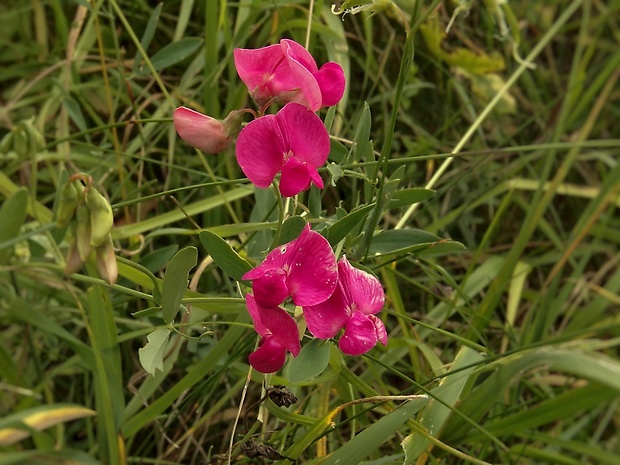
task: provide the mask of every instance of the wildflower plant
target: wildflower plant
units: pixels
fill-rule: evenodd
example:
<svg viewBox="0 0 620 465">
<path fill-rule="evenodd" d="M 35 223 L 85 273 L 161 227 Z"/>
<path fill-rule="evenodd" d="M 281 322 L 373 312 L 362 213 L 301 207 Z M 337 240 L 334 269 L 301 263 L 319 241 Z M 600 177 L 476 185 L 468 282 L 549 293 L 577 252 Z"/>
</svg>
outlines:
<svg viewBox="0 0 620 465">
<path fill-rule="evenodd" d="M 4 57 L 0 145 L 0 461 L 23 465 L 35 463 L 125 464 L 130 463 L 266 463 L 289 464 L 620 463 L 617 447 L 619 381 L 617 295 L 619 289 L 617 215 L 620 174 L 614 128 L 618 100 L 613 7 L 601 2 L 571 0 L 560 8 L 541 2 L 414 2 L 383 0 L 325 2 L 129 2 L 28 2 L 28 6 L 0 8 Z M 472 252 L 451 238 L 461 236 Z"/>
</svg>

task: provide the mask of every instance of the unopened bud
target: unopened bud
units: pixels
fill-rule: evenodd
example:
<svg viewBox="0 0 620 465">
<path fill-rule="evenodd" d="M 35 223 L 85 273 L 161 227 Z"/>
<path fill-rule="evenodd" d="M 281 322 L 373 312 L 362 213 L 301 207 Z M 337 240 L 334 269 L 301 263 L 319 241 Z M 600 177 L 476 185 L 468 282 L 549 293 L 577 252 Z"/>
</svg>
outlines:
<svg viewBox="0 0 620 465">
<path fill-rule="evenodd" d="M 77 245 L 77 240 L 74 239 L 71 244 L 69 250 L 66 260 L 66 264 L 65 266 L 64 273 L 68 275 L 75 273 L 81 269 L 84 263 L 80 256 Z"/>
<path fill-rule="evenodd" d="M 91 235 L 90 240 L 90 244 L 94 247 L 99 247 L 105 242 L 113 226 L 114 219 L 112 210 L 110 205 L 106 198 L 101 195 L 93 186 L 86 191 L 86 203 L 90 212 Z"/>
<path fill-rule="evenodd" d="M 221 152 L 227 148 L 233 138 L 229 136 L 228 130 L 223 122 L 185 107 L 179 107 L 174 112 L 173 117 L 173 121 L 176 131 L 183 140 L 192 146 L 208 154 L 215 154 Z"/>
<path fill-rule="evenodd" d="M 84 203 L 80 203 L 77 208 L 76 216 L 77 218 L 77 224 L 75 238 L 80 259 L 84 262 L 86 262 L 90 256 L 92 251 L 91 240 L 91 225 L 89 207 Z"/>
<path fill-rule="evenodd" d="M 64 228 L 68 226 L 75 212 L 79 199 L 78 191 L 73 182 L 67 182 L 61 192 L 56 217 L 57 227 Z"/>
<path fill-rule="evenodd" d="M 108 234 L 106 241 L 100 246 L 95 249 L 96 253 L 96 264 L 100 277 L 111 285 L 115 284 L 118 276 L 118 270 L 116 258 L 112 241 L 110 235 Z"/>
</svg>

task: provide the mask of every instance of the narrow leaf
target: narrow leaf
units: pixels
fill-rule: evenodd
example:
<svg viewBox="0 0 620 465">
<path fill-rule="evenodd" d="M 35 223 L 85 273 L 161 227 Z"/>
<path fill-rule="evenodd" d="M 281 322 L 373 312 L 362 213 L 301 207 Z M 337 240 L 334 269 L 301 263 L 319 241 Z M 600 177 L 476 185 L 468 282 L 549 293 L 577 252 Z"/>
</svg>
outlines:
<svg viewBox="0 0 620 465">
<path fill-rule="evenodd" d="M 171 43 L 161 49 L 151 57 L 151 63 L 156 70 L 160 70 L 166 68 L 182 61 L 192 55 L 203 43 L 203 39 L 195 37 L 187 37 L 175 42 Z"/>
<path fill-rule="evenodd" d="M 221 237 L 209 231 L 202 231 L 200 234 L 200 239 L 207 252 L 213 259 L 216 264 L 225 272 L 235 280 L 240 281 L 243 275 L 252 268 L 251 264 L 243 258 Z"/>
<path fill-rule="evenodd" d="M 196 266 L 197 262 L 197 249 L 194 247 L 188 247 L 181 250 L 175 254 L 167 268 L 163 281 L 161 300 L 161 304 L 164 322 L 169 325 L 174 319 L 179 309 L 183 295 L 187 289 L 188 283 L 188 277 L 190 270 Z"/>
<path fill-rule="evenodd" d="M 31 435 L 29 429 L 41 431 L 57 424 L 85 417 L 94 416 L 96 412 L 83 406 L 71 404 L 54 404 L 36 407 L 16 413 L 7 416 L 0 421 L 0 445 L 10 445 Z"/>
<path fill-rule="evenodd" d="M 27 205 L 28 199 L 28 194 L 26 188 L 21 188 L 8 198 L 4 202 L 0 208 L 0 243 L 13 239 L 17 236 L 26 218 Z M 6 263 L 11 255 L 13 249 L 8 247 L 0 250 L 0 264 Z"/>
</svg>

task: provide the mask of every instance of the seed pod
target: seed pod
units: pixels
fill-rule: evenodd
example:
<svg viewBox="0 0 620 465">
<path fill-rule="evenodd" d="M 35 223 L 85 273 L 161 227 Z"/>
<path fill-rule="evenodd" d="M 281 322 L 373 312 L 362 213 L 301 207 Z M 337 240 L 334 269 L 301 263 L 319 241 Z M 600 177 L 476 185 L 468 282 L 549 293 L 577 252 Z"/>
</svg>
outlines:
<svg viewBox="0 0 620 465">
<path fill-rule="evenodd" d="M 118 269 L 112 241 L 110 235 L 108 234 L 106 241 L 100 246 L 95 249 L 96 255 L 96 262 L 98 271 L 101 278 L 112 285 L 116 282 L 118 275 Z"/>
<path fill-rule="evenodd" d="M 91 231 L 90 244 L 94 247 L 98 247 L 104 244 L 112 228 L 114 220 L 113 213 L 110 205 L 106 198 L 101 195 L 95 188 L 92 187 L 86 191 L 86 202 L 90 211 L 90 217 Z"/>
<path fill-rule="evenodd" d="M 77 216 L 76 239 L 77 247 L 80 258 L 83 262 L 86 262 L 90 256 L 92 251 L 91 240 L 91 229 L 90 212 L 88 206 L 84 203 L 80 203 L 77 208 L 76 218 Z"/>
<path fill-rule="evenodd" d="M 64 228 L 68 226 L 74 215 L 79 199 L 78 192 L 74 182 L 67 182 L 61 191 L 60 198 L 56 215 L 56 223 L 59 228 Z"/>
</svg>

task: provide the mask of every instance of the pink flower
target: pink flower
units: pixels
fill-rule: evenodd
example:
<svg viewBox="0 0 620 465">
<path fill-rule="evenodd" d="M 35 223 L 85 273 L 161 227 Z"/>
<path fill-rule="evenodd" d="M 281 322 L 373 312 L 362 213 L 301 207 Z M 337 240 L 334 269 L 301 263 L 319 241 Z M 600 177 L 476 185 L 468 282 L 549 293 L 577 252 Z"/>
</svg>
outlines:
<svg viewBox="0 0 620 465">
<path fill-rule="evenodd" d="M 271 251 L 260 265 L 244 275 L 243 280 L 253 280 L 253 295 L 258 305 L 262 307 L 274 307 L 282 303 L 289 295 L 292 299 L 293 303 L 300 306 L 318 304 L 328 299 L 335 290 L 338 275 L 336 260 L 328 241 L 320 234 L 310 229 L 308 224 L 298 238 Z"/>
<path fill-rule="evenodd" d="M 383 322 L 374 315 L 383 309 L 385 296 L 382 286 L 375 276 L 353 267 L 344 256 L 338 263 L 338 284 L 334 292 L 329 299 L 322 303 L 303 307 L 304 315 L 309 331 L 316 337 L 325 339 L 333 337 L 344 327 L 344 333 L 339 341 L 339 347 L 345 353 L 351 355 L 361 355 L 375 346 L 378 341 L 385 345 L 387 344 L 387 334 Z"/>
<path fill-rule="evenodd" d="M 246 304 L 257 333 L 262 336 L 257 350 L 250 354 L 249 359 L 250 364 L 253 368 L 262 373 L 272 373 L 278 371 L 285 363 L 287 350 L 297 357 L 300 351 L 300 343 L 299 332 L 295 320 L 281 307 L 265 308 L 259 307 L 251 294 L 246 294 Z"/>
<path fill-rule="evenodd" d="M 316 169 L 325 163 L 330 151 L 329 135 L 321 120 L 315 113 L 301 105 L 290 102 L 275 115 L 268 115 L 260 117 L 247 124 L 241 131 L 236 142 L 236 156 L 241 169 L 251 182 L 261 188 L 266 188 L 271 184 L 277 173 L 281 172 L 279 189 L 283 196 L 290 197 L 309 188 L 311 183 L 323 189 L 324 182 Z"/>
<path fill-rule="evenodd" d="M 223 122 L 185 107 L 178 107 L 173 114 L 173 121 L 176 131 L 183 140 L 194 147 L 208 154 L 213 154 L 221 152 L 228 147 L 233 137 L 240 127 L 243 113 L 239 111 L 232 111 Z"/>
<path fill-rule="evenodd" d="M 277 44 L 257 49 L 234 49 L 235 66 L 240 77 L 247 87 L 252 97 L 261 108 L 273 100 L 283 103 L 290 102 L 299 103 L 315 111 L 324 106 L 329 106 L 337 104 L 343 96 L 345 87 L 345 79 L 343 69 L 336 62 L 328 62 L 319 69 L 311 54 L 301 45 L 289 39 L 284 39 Z"/>
</svg>

